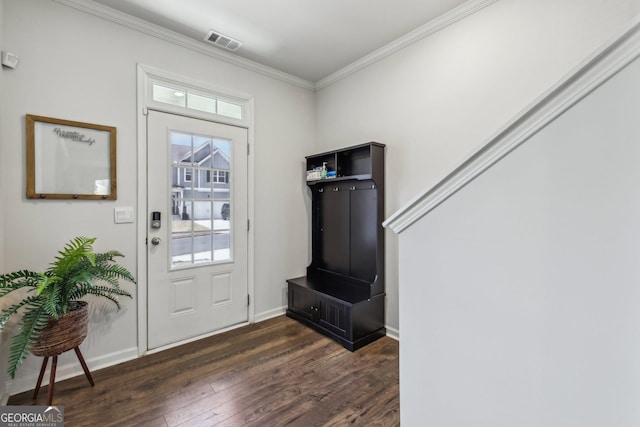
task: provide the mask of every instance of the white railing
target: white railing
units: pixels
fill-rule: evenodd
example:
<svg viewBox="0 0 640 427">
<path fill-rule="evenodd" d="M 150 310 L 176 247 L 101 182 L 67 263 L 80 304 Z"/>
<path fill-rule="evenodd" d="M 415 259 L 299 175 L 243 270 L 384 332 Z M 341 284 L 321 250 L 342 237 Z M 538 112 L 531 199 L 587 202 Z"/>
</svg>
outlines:
<svg viewBox="0 0 640 427">
<path fill-rule="evenodd" d="M 580 65 L 535 101 L 475 150 L 452 171 L 397 211 L 382 224 L 398 234 L 436 207 L 548 124 L 570 108 L 634 60 L 640 56 L 640 19 L 627 28 L 611 42 L 593 54 Z"/>
</svg>

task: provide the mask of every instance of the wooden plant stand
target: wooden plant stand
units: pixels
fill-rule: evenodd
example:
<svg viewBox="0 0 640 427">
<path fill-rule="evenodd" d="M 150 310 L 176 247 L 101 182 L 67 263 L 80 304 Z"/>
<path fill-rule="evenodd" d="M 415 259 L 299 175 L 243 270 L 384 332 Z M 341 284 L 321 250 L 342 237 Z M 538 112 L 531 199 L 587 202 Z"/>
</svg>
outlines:
<svg viewBox="0 0 640 427">
<path fill-rule="evenodd" d="M 47 405 L 51 407 L 53 397 L 55 380 L 57 364 L 58 354 L 52 356 L 52 361 L 49 384 Z M 94 381 L 78 346 L 72 349 L 74 350 L 86 376 L 92 388 L 95 384 Z M 50 356 L 44 356 L 43 363 L 41 369 L 33 395 L 33 400 L 36 400 L 38 395 L 48 362 Z"/>
<path fill-rule="evenodd" d="M 85 339 L 88 331 L 88 304 L 83 301 L 74 301 L 69 304 L 69 311 L 57 319 L 50 319 L 31 349 L 32 355 L 44 357 L 38 380 L 32 398 L 36 399 L 45 373 L 49 358 L 53 357 L 52 362 L 48 394 L 48 407 L 52 404 L 58 356 L 63 353 L 72 349 L 74 350 L 80 362 L 84 372 L 91 386 L 95 385 L 93 378 L 80 351 L 79 346 Z"/>
</svg>

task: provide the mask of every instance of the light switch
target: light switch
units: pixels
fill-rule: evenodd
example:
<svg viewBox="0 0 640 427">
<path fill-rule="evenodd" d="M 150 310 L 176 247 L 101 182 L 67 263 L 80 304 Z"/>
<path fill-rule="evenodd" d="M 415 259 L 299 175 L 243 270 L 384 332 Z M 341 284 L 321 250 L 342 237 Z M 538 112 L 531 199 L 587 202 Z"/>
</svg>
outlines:
<svg viewBox="0 0 640 427">
<path fill-rule="evenodd" d="M 123 223 L 134 223 L 134 212 L 133 207 L 115 207 L 114 210 L 114 221 L 116 224 Z"/>
</svg>

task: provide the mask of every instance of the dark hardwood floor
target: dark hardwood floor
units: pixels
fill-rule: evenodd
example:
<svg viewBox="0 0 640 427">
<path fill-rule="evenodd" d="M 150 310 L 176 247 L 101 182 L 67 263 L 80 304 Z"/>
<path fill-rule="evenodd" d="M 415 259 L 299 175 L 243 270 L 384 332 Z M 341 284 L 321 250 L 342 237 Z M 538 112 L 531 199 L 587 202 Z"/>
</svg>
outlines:
<svg viewBox="0 0 640 427">
<path fill-rule="evenodd" d="M 93 372 L 96 385 L 92 388 L 84 375 L 56 383 L 53 405 L 64 405 L 66 426 L 273 426 L 399 426 L 399 389 L 398 342 L 385 337 L 353 353 L 346 350 L 339 344 L 284 316 L 276 318 L 248 326 L 118 365 Z M 47 386 L 41 389 L 37 402 L 31 399 L 31 391 L 10 397 L 9 405 L 46 405 Z"/>
</svg>

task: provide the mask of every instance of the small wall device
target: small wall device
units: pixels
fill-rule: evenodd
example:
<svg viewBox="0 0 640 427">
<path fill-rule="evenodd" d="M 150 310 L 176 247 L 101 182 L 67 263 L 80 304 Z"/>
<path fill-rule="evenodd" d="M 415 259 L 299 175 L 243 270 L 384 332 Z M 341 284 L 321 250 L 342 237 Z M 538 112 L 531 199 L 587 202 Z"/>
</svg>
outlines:
<svg viewBox="0 0 640 427">
<path fill-rule="evenodd" d="M 1 51 L 0 56 L 0 61 L 3 66 L 14 69 L 18 64 L 20 58 L 16 55 L 10 52 Z"/>
<path fill-rule="evenodd" d="M 162 228 L 161 227 L 161 213 L 157 211 L 153 211 L 155 212 L 152 212 L 151 224 L 151 228 L 156 229 Z"/>
</svg>

